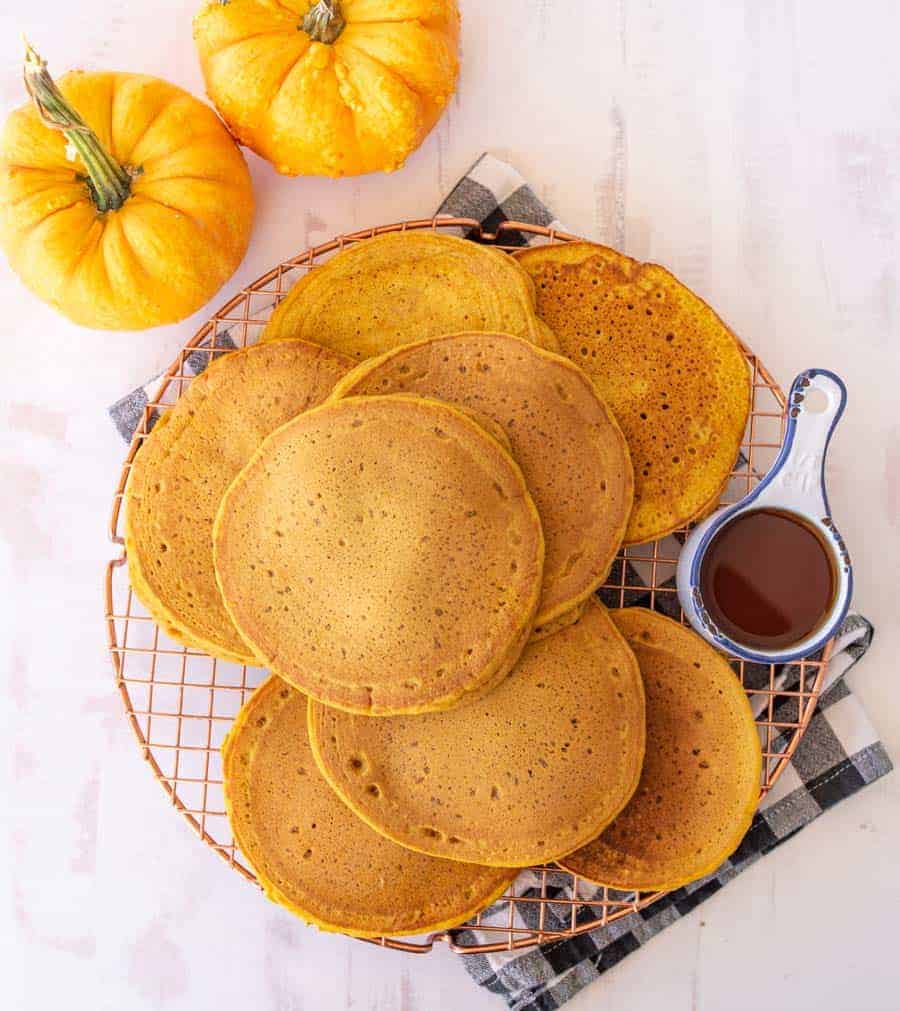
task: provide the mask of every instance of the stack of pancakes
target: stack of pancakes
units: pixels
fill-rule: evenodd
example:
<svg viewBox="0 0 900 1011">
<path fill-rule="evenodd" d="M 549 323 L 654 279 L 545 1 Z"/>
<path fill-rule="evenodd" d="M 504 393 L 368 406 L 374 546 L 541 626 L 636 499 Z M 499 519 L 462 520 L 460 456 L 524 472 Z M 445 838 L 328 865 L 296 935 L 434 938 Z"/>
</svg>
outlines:
<svg viewBox="0 0 900 1011">
<path fill-rule="evenodd" d="M 515 257 L 464 240 L 418 232 L 386 235 L 353 245 L 306 275 L 278 307 L 260 344 L 216 359 L 161 419 L 135 459 L 126 493 L 128 556 L 133 589 L 170 637 L 218 658 L 266 667 L 272 674 L 243 707 L 223 748 L 226 800 L 234 835 L 269 897 L 322 928 L 362 936 L 415 934 L 460 923 L 502 894 L 520 867 L 556 861 L 589 880 L 633 890 L 675 887 L 711 871 L 736 847 L 749 823 L 759 794 L 760 744 L 747 699 L 726 661 L 687 629 L 640 607 L 608 613 L 595 597 L 622 545 L 658 539 L 713 509 L 737 455 L 749 408 L 748 366 L 734 337 L 708 307 L 666 272 L 589 244 L 544 247 Z"/>
</svg>

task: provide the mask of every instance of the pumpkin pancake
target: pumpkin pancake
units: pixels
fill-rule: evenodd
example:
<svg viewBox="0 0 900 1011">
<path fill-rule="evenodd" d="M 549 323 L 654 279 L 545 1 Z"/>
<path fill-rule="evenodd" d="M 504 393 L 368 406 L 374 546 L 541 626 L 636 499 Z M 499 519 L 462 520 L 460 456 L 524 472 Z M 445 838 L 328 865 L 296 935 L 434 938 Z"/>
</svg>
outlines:
<svg viewBox="0 0 900 1011">
<path fill-rule="evenodd" d="M 370 715 L 426 711 L 450 706 L 510 670 L 532 628 L 540 591 L 544 549 L 540 521 L 519 468 L 501 445 L 465 413 L 440 401 L 408 396 L 346 398 L 308 411 L 270 436 L 225 494 L 214 527 L 214 555 L 220 588 L 234 623 L 270 669 L 301 690 L 329 704 Z"/>
<path fill-rule="evenodd" d="M 555 337 L 535 316 L 534 287 L 526 272 L 508 255 L 496 249 L 451 236 L 422 231 L 386 234 L 355 243 L 300 278 L 275 310 L 262 339 L 296 337 L 313 341 L 362 360 L 417 339 L 464 330 L 499 330 L 523 336 L 538 345 Z"/>
<path fill-rule="evenodd" d="M 632 507 L 633 481 L 629 453 L 620 428 L 586 375 L 566 358 L 541 349 L 523 339 L 506 334 L 471 332 L 432 338 L 404 346 L 361 364 L 336 386 L 333 397 L 403 393 L 434 397 L 472 410 L 503 427 L 541 517 L 546 545 L 542 598 L 535 623 L 544 627 L 585 601 L 602 584 L 620 546 Z"/>
<path fill-rule="evenodd" d="M 608 248 L 583 242 L 529 249 L 515 255 L 536 281 L 538 312 L 558 337 L 562 352 L 586 371 L 616 416 L 630 447 L 635 479 L 635 502 L 625 539 L 626 544 L 644 543 L 660 538 L 709 513 L 717 503 L 736 460 L 748 418 L 751 392 L 749 369 L 736 338 L 708 305 L 659 265 L 640 263 Z"/>
<path fill-rule="evenodd" d="M 677 888 L 714 871 L 734 851 L 749 828 L 759 800 L 761 768 L 760 740 L 747 697 L 726 659 L 691 630 L 655 612 L 637 607 L 609 612 L 637 656 L 645 684 L 647 713 L 647 751 L 640 783 L 632 801 L 601 836 L 560 862 L 569 870 L 589 880 L 620 889 L 653 891 Z"/>
<path fill-rule="evenodd" d="M 336 791 L 356 813 L 378 831 L 402 845 L 436 856 L 497 866 L 521 866 L 549 861 L 582 845 L 618 814 L 638 784 L 644 749 L 644 699 L 640 673 L 633 654 L 600 603 L 594 600 L 578 622 L 526 648 L 512 674 L 489 694 L 446 712 L 373 721 L 313 703 L 310 707 L 310 737 L 317 764 Z"/>
<path fill-rule="evenodd" d="M 242 708 L 222 748 L 226 807 L 236 842 L 254 870 L 268 898 L 322 929 L 366 937 L 423 933 L 450 927 L 467 919 L 500 896 L 515 876 L 508 871 L 431 858 L 399 846 L 373 831 L 340 801 L 318 771 L 311 753 L 307 733 L 307 698 L 276 677 L 269 677 Z"/>
<path fill-rule="evenodd" d="M 212 554 L 212 525 L 223 494 L 266 436 L 294 416 L 326 399 L 337 379 L 352 365 L 349 359 L 314 344 L 300 341 L 277 341 L 222 355 L 191 383 L 175 405 L 161 417 L 135 457 L 125 495 L 126 517 L 125 539 L 132 587 L 157 622 L 171 638 L 226 660 L 253 664 L 255 655 L 229 619 L 217 587 Z"/>
</svg>

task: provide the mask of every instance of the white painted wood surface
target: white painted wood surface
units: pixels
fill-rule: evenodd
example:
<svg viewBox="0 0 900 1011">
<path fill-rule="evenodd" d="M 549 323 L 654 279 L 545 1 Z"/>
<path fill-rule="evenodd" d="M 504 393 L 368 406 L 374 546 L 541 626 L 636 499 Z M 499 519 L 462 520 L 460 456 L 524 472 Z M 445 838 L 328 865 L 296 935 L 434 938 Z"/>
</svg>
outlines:
<svg viewBox="0 0 900 1011">
<path fill-rule="evenodd" d="M 900 607 L 900 464 L 898 274 L 900 247 L 900 81 L 896 56 L 900 11 L 892 0 L 668 0 L 464 0 L 464 69 L 460 91 L 445 119 L 400 175 L 337 182 L 281 179 L 251 155 L 259 215 L 250 254 L 222 297 L 305 245 L 340 231 L 427 213 L 482 149 L 513 160 L 565 222 L 596 238 L 666 264 L 707 298 L 759 352 L 783 384 L 802 366 L 825 365 L 846 376 L 853 400 L 831 455 L 832 504 L 858 565 L 857 604 L 879 625 L 876 645 L 851 678 L 895 758 L 900 757 Z M 30 297 L 4 267 L 0 267 L 0 555 L 3 787 L 0 898 L 4 1006 L 31 1011 L 59 1006 L 96 1011 L 211 1009 L 403 1011 L 500 1010 L 499 998 L 478 991 L 448 952 L 417 959 L 309 931 L 263 900 L 200 845 L 165 803 L 124 724 L 104 649 L 100 589 L 107 512 L 122 449 L 105 416 L 105 405 L 164 365 L 203 317 L 140 336 L 79 331 Z M 896 911 L 900 897 L 900 780 L 895 775 L 842 805 L 571 1002 L 572 1011 L 674 1008 L 888 1009 L 899 1006 Z M 189 21 L 195 4 L 184 0 L 46 0 L 0 10 L 0 104 L 4 112 L 21 101 L 18 34 L 24 30 L 58 72 L 70 66 L 149 71 L 201 92 Z"/>
</svg>

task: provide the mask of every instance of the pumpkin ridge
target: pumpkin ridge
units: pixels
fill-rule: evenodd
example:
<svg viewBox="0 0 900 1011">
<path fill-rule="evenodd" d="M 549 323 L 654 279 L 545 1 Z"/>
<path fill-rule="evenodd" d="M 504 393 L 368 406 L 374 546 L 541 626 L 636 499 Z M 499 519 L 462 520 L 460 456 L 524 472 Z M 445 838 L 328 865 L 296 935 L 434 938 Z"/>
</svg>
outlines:
<svg viewBox="0 0 900 1011">
<path fill-rule="evenodd" d="M 155 170 L 153 166 L 159 161 L 167 159 L 175 155 L 180 154 L 188 148 L 192 147 L 208 140 L 221 140 L 221 133 L 217 130 L 212 130 L 207 133 L 194 134 L 181 145 L 167 150 L 161 154 L 155 155 L 141 163 L 141 173 L 135 177 L 134 182 L 135 193 L 139 190 L 142 181 L 151 181 Z"/>
<path fill-rule="evenodd" d="M 206 235 L 212 237 L 207 227 L 203 222 L 190 212 L 184 209 L 145 192 L 141 192 L 140 196 L 143 200 L 153 203 L 182 216 L 188 220 L 200 231 Z"/>
<path fill-rule="evenodd" d="M 117 226 L 118 233 L 130 256 L 134 268 L 138 270 L 148 279 L 152 280 L 151 276 L 129 236 L 126 229 L 122 225 L 121 218 L 113 218 L 110 223 L 104 231 L 104 238 L 112 228 Z M 109 277 L 109 270 L 106 264 L 106 249 L 107 243 L 103 242 L 104 266 Z"/>
<path fill-rule="evenodd" d="M 180 105 L 190 105 L 197 100 L 192 96 L 186 93 L 165 103 L 157 113 L 150 121 L 132 145 L 127 159 L 123 159 L 134 169 L 143 169 L 143 160 L 139 165 L 134 163 L 131 158 L 140 146 L 146 139 L 150 132 L 165 115 Z M 198 136 L 192 133 L 189 138 L 182 147 L 174 149 L 167 148 L 166 155 L 172 154 L 176 150 L 182 150 L 196 142 Z"/>
<path fill-rule="evenodd" d="M 360 136 L 357 111 L 354 107 L 345 102 L 341 94 L 341 99 L 344 103 L 349 115 L 354 137 L 356 142 L 357 150 L 362 151 L 362 144 Z M 341 82 L 338 78 L 338 93 L 340 96 L 341 88 Z"/>
<path fill-rule="evenodd" d="M 144 183 L 139 192 L 146 196 L 147 194 L 146 187 L 153 184 L 185 180 L 190 180 L 212 184 L 232 189 L 239 188 L 239 184 L 232 180 L 222 179 L 215 176 L 202 175 L 195 172 L 187 172 L 163 176 L 144 177 Z"/>
<path fill-rule="evenodd" d="M 211 59 L 215 60 L 227 53 L 232 49 L 248 41 L 255 39 L 269 36 L 279 38 L 286 36 L 293 37 L 295 29 L 286 25 L 284 29 L 269 30 L 258 32 L 251 32 L 250 34 L 234 40 L 216 50 Z"/>
<path fill-rule="evenodd" d="M 351 49 L 357 54 L 370 61 L 380 67 L 386 72 L 397 78 L 416 99 L 421 107 L 427 99 L 409 83 L 402 73 L 382 60 L 372 55 L 366 50 L 353 44 L 351 40 L 346 40 L 342 37 L 341 41 L 336 45 L 343 49 Z M 394 23 L 411 23 L 411 19 L 405 19 L 404 21 Z"/>
<path fill-rule="evenodd" d="M 123 74 L 113 71 L 109 99 L 109 104 L 104 116 L 108 119 L 108 126 L 109 148 L 111 156 L 118 162 L 128 169 L 129 165 L 129 160 L 121 150 L 114 129 L 117 118 L 115 114 L 120 97 L 120 86 L 124 81 Z"/>
<path fill-rule="evenodd" d="M 282 77 L 277 86 L 272 92 L 268 102 L 268 112 L 271 116 L 271 109 L 275 102 L 278 98 L 282 89 L 290 76 L 312 51 L 313 47 L 313 41 L 309 40 L 307 47 L 288 68 Z"/>
<path fill-rule="evenodd" d="M 395 72 L 381 61 L 357 47 L 350 45 L 349 48 L 364 61 L 368 61 L 378 67 L 386 74 L 397 79 L 410 95 L 416 107 L 416 115 L 414 127 L 415 135 L 418 139 L 422 135 L 424 120 L 424 107 L 425 101 L 422 95 L 411 87 L 401 75 Z M 356 107 L 346 102 L 341 94 L 342 100 L 350 113 L 354 132 L 358 145 L 362 151 L 358 122 L 359 112 Z M 339 61 L 345 72 L 349 74 L 349 69 L 344 61 L 340 61 L 340 41 L 332 47 L 334 51 L 334 59 L 333 66 L 336 67 Z M 339 94 L 342 82 L 338 76 Z M 407 156 L 401 159 L 400 165 L 404 163 Z"/>
<path fill-rule="evenodd" d="M 88 234 L 87 240 L 79 250 L 62 281 L 60 292 L 67 293 L 74 282 L 76 275 L 90 252 L 100 244 L 106 227 L 104 222 L 98 218 Z M 106 269 L 104 262 L 104 270 Z"/>
<path fill-rule="evenodd" d="M 31 238 L 35 230 L 58 214 L 71 209 L 84 202 L 91 202 L 86 186 L 82 183 L 82 187 L 84 191 L 81 196 L 64 206 L 55 208 L 43 217 L 32 223 L 27 230 L 22 233 L 21 237 L 20 246 Z"/>
<path fill-rule="evenodd" d="M 153 203 L 182 216 L 190 222 L 202 236 L 208 240 L 209 248 L 215 252 L 215 256 L 221 263 L 225 263 L 227 255 L 223 250 L 221 244 L 221 237 L 210 230 L 206 223 L 189 211 L 160 199 L 142 191 L 139 196 L 149 202 Z"/>
<path fill-rule="evenodd" d="M 402 24 L 418 24 L 427 30 L 431 30 L 433 26 L 437 26 L 438 30 L 445 28 L 449 23 L 449 19 L 440 15 L 429 18 L 413 17 L 392 17 L 388 15 L 380 15 L 375 17 L 365 18 L 347 18 L 347 25 L 371 25 L 383 24 L 387 25 Z"/>
<path fill-rule="evenodd" d="M 44 185 L 20 195 L 6 203 L 8 208 L 16 208 L 36 195 L 65 186 L 77 186 L 83 188 L 83 183 L 74 172 L 69 172 L 68 178 L 51 180 Z M 8 166 L 12 168 L 28 168 L 25 166 Z"/>
<path fill-rule="evenodd" d="M 0 170 L 6 169 L 17 173 L 33 173 L 53 175 L 55 185 L 60 185 L 77 179 L 77 172 L 71 167 L 71 163 L 64 167 L 46 167 L 42 165 L 31 165 L 19 162 L 13 162 L 0 157 Z"/>
<path fill-rule="evenodd" d="M 132 144 L 129 152 L 122 154 L 122 160 L 134 168 L 138 168 L 131 162 L 131 157 L 140 144 L 162 116 L 169 106 L 166 102 L 147 124 Z M 115 146 L 115 138 L 113 138 L 114 144 Z"/>
<path fill-rule="evenodd" d="M 298 24 L 297 19 L 299 12 L 288 6 L 279 0 L 274 0 L 274 4 L 254 0 L 255 6 L 262 7 L 265 12 L 272 12 L 273 8 L 278 9 L 274 12 L 290 17 L 292 27 L 296 29 Z M 310 0 L 311 7 L 314 0 Z"/>
</svg>

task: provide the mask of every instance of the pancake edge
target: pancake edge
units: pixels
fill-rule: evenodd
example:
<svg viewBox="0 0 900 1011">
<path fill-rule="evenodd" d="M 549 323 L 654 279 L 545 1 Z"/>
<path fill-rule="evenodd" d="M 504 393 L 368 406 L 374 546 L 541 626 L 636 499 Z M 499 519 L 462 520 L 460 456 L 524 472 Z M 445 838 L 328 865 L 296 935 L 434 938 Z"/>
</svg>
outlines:
<svg viewBox="0 0 900 1011">
<path fill-rule="evenodd" d="M 125 504 L 125 521 L 124 540 L 130 582 L 138 598 L 164 633 L 175 641 L 187 647 L 199 650 L 215 658 L 248 666 L 260 666 L 261 659 L 247 642 L 247 653 L 239 653 L 211 639 L 194 633 L 176 616 L 153 590 L 148 581 L 138 551 L 130 517 L 128 483 L 122 500 Z M 238 354 L 242 356 L 256 349 L 258 343 L 246 347 L 235 349 L 210 362 L 201 374 L 194 378 L 191 385 L 209 380 L 203 377 L 213 376 Z M 278 342 L 303 344 L 346 360 L 347 367 L 352 369 L 352 359 L 328 348 L 295 338 L 282 338 Z M 173 406 L 159 417 L 150 433 L 158 431 L 171 420 Z M 129 485 L 136 468 L 140 468 L 141 447 L 136 454 L 129 479 Z M 239 637 L 244 638 L 235 624 L 235 630 Z M 221 592 L 217 580 L 217 588 L 221 598 Z"/>
<path fill-rule="evenodd" d="M 356 394 L 352 392 L 354 386 L 384 363 L 412 349 L 425 347 L 441 341 L 467 336 L 501 337 L 520 342 L 532 353 L 566 369 L 587 385 L 601 406 L 620 443 L 627 468 L 627 482 L 623 495 L 633 502 L 635 482 L 633 465 L 627 441 L 614 413 L 589 376 L 575 362 L 558 352 L 536 344 L 521 336 L 500 331 L 461 331 L 411 342 L 359 363 L 338 381 L 325 403 L 357 397 L 379 396 L 376 394 Z M 604 584 L 619 553 L 631 514 L 631 508 L 614 534 L 612 539 L 619 542 L 619 547 L 612 553 L 602 573 L 594 578 L 591 584 L 578 595 L 561 601 L 544 611 L 539 610 L 534 619 L 535 639 L 539 640 L 577 620 L 580 614 L 576 614 L 565 625 L 556 623 L 587 603 Z M 457 405 L 432 397 L 424 397 L 448 404 L 458 410 L 466 410 Z M 538 630 L 548 625 L 554 625 L 551 630 L 543 633 Z M 407 394 L 389 394 L 394 396 Z"/>
<path fill-rule="evenodd" d="M 568 249 L 575 248 L 577 252 L 585 254 L 579 259 L 570 262 L 582 263 L 598 251 L 612 253 L 619 257 L 625 257 L 640 267 L 651 267 L 661 270 L 692 295 L 719 323 L 745 361 L 746 357 L 742 343 L 734 332 L 708 302 L 682 281 L 665 266 L 654 261 L 640 261 L 612 247 L 583 240 L 544 246 L 528 247 L 512 253 L 513 258 L 521 262 L 530 259 L 539 260 L 544 259 L 548 251 L 560 247 Z M 641 534 L 638 539 L 629 539 L 627 529 L 622 545 L 628 547 L 654 543 L 701 520 L 716 508 L 732 476 L 730 471 L 725 477 L 717 493 L 710 497 L 688 516 L 678 519 L 667 526 Z M 733 459 L 737 460 L 740 455 L 744 433 L 752 411 L 753 401 L 752 379 L 748 369 L 746 392 L 746 406 L 744 426 L 739 435 Z"/>
<path fill-rule="evenodd" d="M 251 665 L 258 660 L 252 653 L 239 654 L 209 640 L 192 634 L 154 591 L 149 583 L 137 548 L 128 506 L 128 490 L 126 485 L 125 500 L 125 522 L 124 539 L 129 581 L 138 599 L 148 611 L 152 619 L 162 632 L 174 641 L 190 649 L 196 649 L 225 661 Z M 168 422 L 170 415 L 168 411 L 156 421 L 153 431 L 157 431 Z M 135 462 L 140 455 L 139 450 Z"/>
<path fill-rule="evenodd" d="M 651 882 L 637 886 L 632 883 L 624 883 L 613 880 L 601 881 L 586 875 L 561 860 L 556 861 L 564 870 L 592 883 L 627 892 L 637 891 L 662 892 L 677 889 L 713 873 L 738 847 L 749 829 L 764 794 L 760 788 L 749 802 L 743 813 L 739 831 L 729 838 L 728 846 L 722 848 L 722 853 L 713 861 L 709 861 L 700 872 L 689 876 Z M 762 750 L 757 731 L 757 725 L 746 693 L 741 685 L 740 692 L 746 702 L 746 710 L 754 729 L 753 736 L 758 746 L 755 753 L 756 781 L 760 781 L 762 774 Z M 688 632 L 692 630 L 665 615 L 647 608 L 637 607 L 613 609 L 618 612 L 632 610 L 647 612 L 677 628 Z M 724 656 L 710 646 L 711 650 L 718 656 L 727 667 L 732 676 L 736 676 Z"/>
<path fill-rule="evenodd" d="M 515 258 L 498 248 L 481 244 L 458 236 L 449 235 L 432 229 L 408 231 L 404 230 L 371 235 L 357 240 L 350 245 L 342 246 L 333 259 L 373 242 L 388 244 L 379 240 L 391 242 L 403 241 L 404 237 L 428 237 L 448 246 L 459 248 L 475 246 L 481 253 L 496 254 L 507 262 L 503 269 L 516 276 L 523 288 L 523 307 L 527 305 L 526 313 L 529 336 L 522 338 L 538 346 L 544 347 L 550 334 L 556 342 L 556 334 L 539 317 L 536 310 L 536 290 L 533 279 Z M 291 306 L 302 297 L 304 290 L 312 284 L 308 279 L 313 277 L 315 270 L 306 271 L 288 290 L 277 304 L 259 339 L 261 343 L 278 339 L 292 339 L 290 334 L 285 334 L 283 318 L 289 311 L 288 302 Z M 327 266 L 331 259 L 318 266 Z"/>
<path fill-rule="evenodd" d="M 306 923 L 326 933 L 334 933 L 364 939 L 374 939 L 386 936 L 383 932 L 349 929 L 329 922 L 290 899 L 259 872 L 251 860 L 241 841 L 237 819 L 233 818 L 233 805 L 229 791 L 223 787 L 226 814 L 236 842 L 253 870 L 259 885 L 266 897 Z M 497 901 L 506 891 L 515 879 L 518 869 L 515 874 L 511 874 L 500 887 L 458 916 L 400 931 L 393 931 L 390 936 L 412 936 L 451 928 L 459 925 Z M 257 686 L 250 698 L 242 706 L 220 747 L 224 781 L 229 762 L 229 755 L 239 732 L 250 717 L 250 704 L 257 691 L 274 683 L 287 683 L 273 673 Z M 311 703 L 307 698 L 307 712 Z"/>
<path fill-rule="evenodd" d="M 523 855 L 516 864 L 512 865 L 480 856 L 476 865 L 511 869 L 560 862 L 563 857 L 581 848 L 599 836 L 618 816 L 631 800 L 639 785 L 646 746 L 646 718 L 642 722 L 640 757 L 636 764 L 636 774 L 624 793 L 625 798 L 611 816 L 606 817 L 598 829 L 595 825 L 586 830 L 578 843 L 560 852 L 535 853 Z M 471 859 L 465 860 L 443 852 L 438 853 L 413 844 L 393 834 L 377 824 L 353 803 L 330 772 L 320 753 L 320 743 L 315 721 L 316 707 L 332 708 L 311 698 L 307 713 L 307 730 L 312 753 L 316 766 L 337 795 L 357 816 L 379 834 L 405 848 L 439 859 L 445 859 L 467 864 L 473 863 Z M 610 617 L 610 623 L 627 651 L 637 675 L 636 683 L 641 697 L 642 711 L 646 711 L 644 684 L 637 660 L 627 641 Z M 596 607 L 608 611 L 600 601 L 596 601 Z"/>
</svg>

